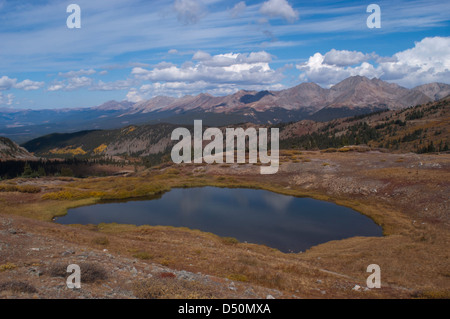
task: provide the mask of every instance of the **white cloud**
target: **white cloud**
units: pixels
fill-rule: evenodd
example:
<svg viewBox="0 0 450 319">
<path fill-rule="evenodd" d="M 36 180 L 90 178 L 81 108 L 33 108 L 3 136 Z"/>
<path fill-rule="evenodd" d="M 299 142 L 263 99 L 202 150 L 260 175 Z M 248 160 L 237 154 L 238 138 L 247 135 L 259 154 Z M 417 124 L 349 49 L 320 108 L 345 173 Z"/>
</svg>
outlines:
<svg viewBox="0 0 450 319">
<path fill-rule="evenodd" d="M 238 19 L 230 19 L 230 10 L 223 10 L 227 5 L 231 8 L 240 0 L 229 2 L 214 0 L 202 0 L 208 7 L 208 15 L 201 19 L 201 29 L 187 27 L 177 22 L 177 13 L 174 9 L 174 1 L 110 0 L 105 12 L 105 1 L 77 0 L 84 12 L 89 12 L 89 33 L 84 29 L 77 33 L 70 33 L 61 21 L 61 14 L 67 6 L 63 1 L 28 1 L 33 9 L 23 9 L 20 1 L 5 1 L 12 10 L 2 11 L 2 25 L 9 26 L 0 30 L 1 47 L 0 56 L 3 72 L 56 72 L 119 63 L 120 57 L 126 56 L 149 61 L 148 51 L 163 53 L 170 48 L 175 48 L 183 52 L 194 49 L 211 50 L 256 50 L 267 40 L 260 27 L 254 25 L 256 20 L 261 17 L 259 11 L 266 0 L 258 1 L 246 1 L 246 9 Z M 317 34 L 312 40 L 323 41 L 342 32 L 353 32 L 363 40 L 368 32 L 364 22 L 360 23 L 362 16 L 366 16 L 364 4 L 359 3 L 347 4 L 341 1 L 337 3 L 318 7 L 314 0 L 301 5 L 301 12 L 305 17 L 302 22 L 289 25 L 277 23 L 270 26 L 270 30 L 279 39 L 302 39 L 308 42 L 310 37 L 305 35 Z M 417 1 L 398 1 L 388 5 L 390 9 L 383 11 L 383 34 L 390 34 L 394 32 L 407 32 L 411 37 L 417 32 L 432 32 L 433 28 L 437 28 L 437 32 L 445 34 L 450 8 L 450 1 L 425 0 Z M 184 6 L 178 5 L 181 19 Z M 296 8 L 298 1 L 287 1 Z M 304 44 L 296 45 L 299 51 L 304 48 Z M 285 16 L 297 17 L 294 13 Z M 157 53 L 149 59 L 157 58 Z"/>
<path fill-rule="evenodd" d="M 8 90 L 10 89 L 16 84 L 17 80 L 18 79 L 12 79 L 7 76 L 2 76 L 0 79 L 0 90 Z"/>
<path fill-rule="evenodd" d="M 82 88 L 89 87 L 93 85 L 93 79 L 87 77 L 81 76 L 83 77 L 72 77 L 67 80 L 63 81 L 57 81 L 50 85 L 47 90 L 50 91 L 60 91 L 58 90 L 71 91 L 76 90 Z"/>
<path fill-rule="evenodd" d="M 197 94 L 201 92 L 207 92 L 213 95 L 221 95 L 230 94 L 240 89 L 254 90 L 273 89 L 280 89 L 284 87 L 278 83 L 283 79 L 283 68 L 275 70 L 271 68 L 269 64 L 272 60 L 272 56 L 265 51 L 246 53 L 231 53 L 212 55 L 202 51 L 198 51 L 194 55 L 192 61 L 188 61 L 179 66 L 169 63 L 160 63 L 151 69 L 139 68 L 133 68 L 132 73 L 136 80 L 142 81 L 143 85 L 138 89 L 133 87 L 128 93 L 127 98 L 131 101 L 136 101 L 158 95 L 180 96 L 190 94 Z"/>
<path fill-rule="evenodd" d="M 245 2 L 243 1 L 242 1 L 238 3 L 230 10 L 231 17 L 236 18 L 240 16 L 246 9 L 247 7 Z"/>
<path fill-rule="evenodd" d="M 70 78 L 66 87 L 66 90 L 74 90 L 80 88 L 91 86 L 93 82 L 94 81 L 90 78 L 82 76 L 83 77 L 76 77 Z"/>
<path fill-rule="evenodd" d="M 211 59 L 211 55 L 209 53 L 202 51 L 197 51 L 194 55 L 192 59 L 198 61 L 210 60 Z"/>
<path fill-rule="evenodd" d="M 177 14 L 178 21 L 184 24 L 194 24 L 198 22 L 205 14 L 205 7 L 202 1 L 198 0 L 176 0 L 174 4 L 174 8 Z"/>
<path fill-rule="evenodd" d="M 362 52 L 343 50 L 337 50 L 333 49 L 326 53 L 324 57 L 323 63 L 330 65 L 343 66 L 348 66 L 358 64 L 376 57 L 376 55 L 367 54 L 363 54 Z"/>
<path fill-rule="evenodd" d="M 397 83 L 404 86 L 411 87 L 425 83 L 438 82 L 450 83 L 450 37 L 428 37 L 419 42 L 416 42 L 414 47 L 410 49 L 396 53 L 394 57 L 397 61 L 380 63 L 379 67 L 383 73 L 382 79 L 393 80 Z"/>
<path fill-rule="evenodd" d="M 272 90 L 279 90 L 284 89 L 283 85 L 275 83 L 270 85 L 264 85 L 264 86 L 255 84 L 253 85 L 240 86 L 232 83 L 224 83 L 220 84 L 203 81 L 189 82 L 184 82 L 178 81 L 176 82 L 155 82 L 142 85 L 139 89 L 135 88 L 130 89 L 127 95 L 127 100 L 131 102 L 137 102 L 157 96 L 170 96 L 181 97 L 187 95 L 193 95 L 206 92 L 214 96 L 220 96 L 232 94 L 241 89 L 260 91 L 265 89 Z"/>
<path fill-rule="evenodd" d="M 264 15 L 274 18 L 282 18 L 291 23 L 295 21 L 299 18 L 299 12 L 293 9 L 291 5 L 285 0 L 271 0 L 264 2 L 259 11 Z"/>
<path fill-rule="evenodd" d="M 129 102 L 133 102 L 136 103 L 141 101 L 144 100 L 144 99 L 136 88 L 132 88 L 127 94 L 126 97 Z"/>
<path fill-rule="evenodd" d="M 0 91 L 4 90 L 17 89 L 21 89 L 26 91 L 35 90 L 36 90 L 44 86 L 44 82 L 38 82 L 27 79 L 21 82 L 17 82 L 17 79 L 12 79 L 7 76 L 2 76 L 0 79 Z"/>
<path fill-rule="evenodd" d="M 136 84 L 136 81 L 132 79 L 128 79 L 124 80 L 119 80 L 111 82 L 104 82 L 100 80 L 98 83 L 94 84 L 90 87 L 89 86 L 89 90 L 94 91 L 109 91 L 126 90 L 130 88 L 132 86 Z"/>
<path fill-rule="evenodd" d="M 86 70 L 82 69 L 78 71 L 71 71 L 64 73 L 61 72 L 57 74 L 60 76 L 69 78 L 72 77 L 78 77 L 86 75 L 91 75 L 96 73 L 97 72 L 93 69 L 90 69 Z"/>
<path fill-rule="evenodd" d="M 44 82 L 40 82 L 32 81 L 27 79 L 23 81 L 18 83 L 13 87 L 17 89 L 22 89 L 26 91 L 35 90 L 37 90 L 43 87 L 45 84 Z"/>
<path fill-rule="evenodd" d="M 56 91 L 63 90 L 65 86 L 63 83 L 59 82 L 60 83 L 56 83 L 51 85 L 46 89 L 51 92 L 53 91 Z"/>
<path fill-rule="evenodd" d="M 0 105 L 7 105 L 9 106 L 13 104 L 14 99 L 14 95 L 12 94 L 8 94 L 4 95 L 4 94 L 0 92 Z"/>
<path fill-rule="evenodd" d="M 130 88 L 131 86 L 136 85 L 137 81 L 134 79 L 119 80 L 110 82 L 105 82 L 101 80 L 96 83 L 92 78 L 84 77 L 73 77 L 63 81 L 56 81 L 51 84 L 47 89 L 49 91 L 73 91 L 79 89 L 86 88 L 91 91 L 107 91 L 126 90 Z"/>
<path fill-rule="evenodd" d="M 208 83 L 231 83 L 243 85 L 255 85 L 272 84 L 277 81 L 281 80 L 282 74 L 270 68 L 269 63 L 272 57 L 267 52 L 261 51 L 248 54 L 233 53 L 221 54 L 213 56 L 203 53 L 198 52 L 194 55 L 194 59 L 200 59 L 195 63 L 186 63 L 179 67 L 173 64 L 161 63 L 152 69 L 148 70 L 143 68 L 133 68 L 132 73 L 137 79 L 146 81 L 159 82 L 193 82 L 204 81 Z"/>
<path fill-rule="evenodd" d="M 450 37 L 434 37 L 432 38 L 424 38 L 421 42 L 416 42 L 414 47 L 397 53 L 390 57 L 380 57 L 375 54 L 365 54 L 361 52 L 344 50 L 340 51 L 334 49 L 328 52 L 324 55 L 317 53 L 310 57 L 307 62 L 297 65 L 297 69 L 301 71 L 300 80 L 305 81 L 312 81 L 324 86 L 330 86 L 350 76 L 358 75 L 365 76 L 369 78 L 377 77 L 387 81 L 392 81 L 400 85 L 411 88 L 418 85 L 434 82 L 439 82 L 450 83 Z"/>
</svg>

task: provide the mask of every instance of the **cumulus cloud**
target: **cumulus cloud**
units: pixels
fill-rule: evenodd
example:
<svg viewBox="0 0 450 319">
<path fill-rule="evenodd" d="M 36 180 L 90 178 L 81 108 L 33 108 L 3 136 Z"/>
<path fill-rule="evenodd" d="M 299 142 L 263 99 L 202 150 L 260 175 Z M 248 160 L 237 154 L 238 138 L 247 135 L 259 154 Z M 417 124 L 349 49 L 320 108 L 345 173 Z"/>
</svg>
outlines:
<svg viewBox="0 0 450 319">
<path fill-rule="evenodd" d="M 81 76 L 83 77 L 72 77 L 67 80 L 63 81 L 57 81 L 50 85 L 47 90 L 50 91 L 57 91 L 61 90 L 66 91 L 72 91 L 78 89 L 92 86 L 93 82 L 93 79 L 87 77 Z"/>
<path fill-rule="evenodd" d="M 369 77 L 375 77 L 377 74 L 373 66 L 366 62 L 364 62 L 360 65 L 352 67 L 352 66 L 345 67 L 332 64 L 324 63 L 325 56 L 317 52 L 314 56 L 310 57 L 307 62 L 297 65 L 297 69 L 301 71 L 300 80 L 305 81 L 311 81 L 323 86 L 328 87 L 341 81 L 350 76 L 359 75 L 363 75 Z"/>
<path fill-rule="evenodd" d="M 371 59 L 376 58 L 376 55 L 370 54 L 363 54 L 362 52 L 343 50 L 337 50 L 333 49 L 326 53 L 324 57 L 323 63 L 330 65 L 343 66 L 348 66 L 363 63 L 361 62 L 367 61 Z"/>
<path fill-rule="evenodd" d="M 131 101 L 155 95 L 181 95 L 205 92 L 215 95 L 221 95 L 233 93 L 239 89 L 257 90 L 262 89 L 278 89 L 282 87 L 279 83 L 283 77 L 282 69 L 275 70 L 270 67 L 272 56 L 265 51 L 246 53 L 231 53 L 212 55 L 202 51 L 198 51 L 194 54 L 192 61 L 188 61 L 179 66 L 169 63 L 161 63 L 150 69 L 136 67 L 131 71 L 136 80 L 152 82 L 143 84 L 139 89 L 134 88 L 130 90 L 127 98 Z"/>
<path fill-rule="evenodd" d="M 291 23 L 295 22 L 299 17 L 299 12 L 293 9 L 291 5 L 285 0 L 270 0 L 265 2 L 264 2 L 260 9 L 260 13 L 264 15 L 268 16 L 272 18 L 281 18 Z"/>
<path fill-rule="evenodd" d="M 17 89 L 26 90 L 24 91 L 36 90 L 43 87 L 44 86 L 44 82 L 38 82 L 27 79 L 21 82 L 17 82 L 17 79 L 13 79 L 8 77 L 9 76 L 2 76 L 0 79 L 0 91 L 4 90 Z"/>
<path fill-rule="evenodd" d="M 196 23 L 205 15 L 206 11 L 205 7 L 202 1 L 198 0 L 176 0 L 174 4 L 174 10 L 176 11 L 178 20 L 180 22 L 187 25 Z"/>
<path fill-rule="evenodd" d="M 222 54 L 211 56 L 204 53 L 197 52 L 193 58 L 198 63 L 186 63 L 181 67 L 171 64 L 160 64 L 150 70 L 142 68 L 133 68 L 132 73 L 137 79 L 158 82 L 162 81 L 167 82 L 193 82 L 202 81 L 216 83 L 256 84 L 269 84 L 280 79 L 280 73 L 270 68 L 271 55 L 263 51 L 261 52 L 253 52 L 249 54 L 232 53 Z"/>
<path fill-rule="evenodd" d="M 435 82 L 441 82 L 450 83 L 450 37 L 432 37 L 426 38 L 419 42 L 416 42 L 414 47 L 394 54 L 395 61 L 389 61 L 381 63 L 379 67 L 383 73 L 382 79 L 391 80 L 395 80 L 395 82 L 405 86 L 410 87 L 426 83 Z"/>
<path fill-rule="evenodd" d="M 192 59 L 198 61 L 210 60 L 211 59 L 211 55 L 209 53 L 202 51 L 197 51 L 194 55 Z"/>
<path fill-rule="evenodd" d="M 23 81 L 18 83 L 13 87 L 17 89 L 22 89 L 26 91 L 35 90 L 37 90 L 43 87 L 45 84 L 44 82 L 40 82 L 32 81 L 27 79 Z"/>
<path fill-rule="evenodd" d="M 296 66 L 301 71 L 300 80 L 305 81 L 311 81 L 328 87 L 350 76 L 360 75 L 370 78 L 376 77 L 388 81 L 392 81 L 408 88 L 427 83 L 436 82 L 450 83 L 450 37 L 434 37 L 432 38 L 426 38 L 419 42 L 416 42 L 413 48 L 402 51 L 395 54 L 391 57 L 380 57 L 375 54 L 365 54 L 361 52 L 354 51 L 338 50 L 333 49 L 324 55 L 320 53 L 316 53 L 305 62 Z"/>
<path fill-rule="evenodd" d="M 186 82 L 176 81 L 178 82 L 155 82 L 143 85 L 139 88 L 131 88 L 127 95 L 127 100 L 131 102 L 137 102 L 157 96 L 172 96 L 181 97 L 187 95 L 194 95 L 203 92 L 207 92 L 214 96 L 220 96 L 232 94 L 243 88 L 247 90 L 255 90 L 257 91 L 265 89 L 274 90 L 280 90 L 284 88 L 283 85 L 276 83 L 266 86 L 256 85 L 258 84 L 241 86 L 230 83 L 215 84 L 204 81 Z"/>
<path fill-rule="evenodd" d="M 0 79 L 0 90 L 8 90 L 12 88 L 16 83 L 17 81 L 16 79 L 12 79 L 6 76 L 2 76 Z"/>
<path fill-rule="evenodd" d="M 139 89 L 133 88 L 127 93 L 126 97 L 129 102 L 133 102 L 136 103 L 141 101 L 145 99 L 142 97 L 142 93 L 141 93 L 137 90 Z"/>
</svg>

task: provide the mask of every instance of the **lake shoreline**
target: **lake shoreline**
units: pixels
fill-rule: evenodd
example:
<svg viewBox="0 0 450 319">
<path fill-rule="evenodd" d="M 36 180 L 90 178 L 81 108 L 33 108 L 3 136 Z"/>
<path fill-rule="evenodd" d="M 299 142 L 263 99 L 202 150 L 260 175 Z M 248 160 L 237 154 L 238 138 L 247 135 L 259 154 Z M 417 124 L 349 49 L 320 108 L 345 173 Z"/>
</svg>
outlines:
<svg viewBox="0 0 450 319">
<path fill-rule="evenodd" d="M 255 173 L 258 167 L 247 165 L 223 166 L 216 165 L 208 166 L 183 165 L 151 170 L 127 177 L 77 179 L 69 178 L 46 178 L 34 180 L 19 179 L 12 182 L 19 184 L 32 183 L 43 189 L 39 194 L 0 193 L 3 216 L 24 221 L 22 225 L 34 224 L 27 230 L 81 245 L 94 251 L 108 249 L 109 254 L 128 256 L 150 256 L 142 262 L 164 265 L 173 269 L 191 269 L 223 278 L 236 278 L 253 285 L 275 288 L 283 292 L 283 296 L 313 297 L 374 298 L 383 296 L 389 298 L 442 295 L 450 285 L 446 272 L 446 244 L 449 238 L 448 218 L 442 200 L 448 193 L 448 176 L 450 161 L 449 155 L 384 154 L 372 153 L 341 154 L 313 152 L 304 152 L 297 155 L 300 163 L 282 157 L 280 174 L 268 178 Z M 75 225 L 70 227 L 35 220 L 51 221 L 52 217 L 64 215 L 68 207 L 88 205 L 98 202 L 101 196 L 125 198 L 145 192 L 149 193 L 167 190 L 172 187 L 195 187 L 204 185 L 230 187 L 252 187 L 291 195 L 304 196 L 328 201 L 351 208 L 369 217 L 383 227 L 384 238 L 353 238 L 329 242 L 316 246 L 301 254 L 283 254 L 263 246 L 230 242 L 212 234 L 172 227 L 151 227 L 111 224 L 92 226 Z M 368 291 L 363 295 L 350 289 L 356 284 L 364 287 L 366 276 L 365 269 L 369 263 L 380 264 L 385 289 Z M 104 247 L 90 241 L 99 236 L 107 237 L 110 243 Z M 56 194 L 62 198 L 44 199 L 47 194 Z M 322 272 L 320 269 L 343 275 L 342 277 Z M 416 166 L 419 160 L 424 164 L 420 169 Z M 354 167 L 365 167 L 358 171 Z M 324 297 L 320 289 L 327 292 Z M 144 245 L 150 241 L 151 247 Z M 317 279 L 324 283 L 319 285 Z"/>
</svg>

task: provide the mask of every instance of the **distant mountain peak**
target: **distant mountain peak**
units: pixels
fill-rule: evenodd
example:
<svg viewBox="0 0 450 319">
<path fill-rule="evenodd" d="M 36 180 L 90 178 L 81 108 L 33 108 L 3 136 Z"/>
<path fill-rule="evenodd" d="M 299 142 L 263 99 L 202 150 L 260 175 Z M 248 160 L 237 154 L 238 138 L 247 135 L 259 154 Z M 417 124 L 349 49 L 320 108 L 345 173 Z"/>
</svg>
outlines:
<svg viewBox="0 0 450 319">
<path fill-rule="evenodd" d="M 104 103 L 98 106 L 94 107 L 94 109 L 99 110 L 122 110 L 129 109 L 134 103 L 127 101 L 123 101 L 119 102 L 114 100 L 110 100 L 110 101 Z"/>
<path fill-rule="evenodd" d="M 440 83 L 434 82 L 435 83 L 431 83 L 418 86 L 413 89 L 413 90 L 418 91 L 424 94 L 434 100 L 438 100 L 448 96 L 449 94 L 450 96 L 450 85 L 444 83 Z"/>
</svg>

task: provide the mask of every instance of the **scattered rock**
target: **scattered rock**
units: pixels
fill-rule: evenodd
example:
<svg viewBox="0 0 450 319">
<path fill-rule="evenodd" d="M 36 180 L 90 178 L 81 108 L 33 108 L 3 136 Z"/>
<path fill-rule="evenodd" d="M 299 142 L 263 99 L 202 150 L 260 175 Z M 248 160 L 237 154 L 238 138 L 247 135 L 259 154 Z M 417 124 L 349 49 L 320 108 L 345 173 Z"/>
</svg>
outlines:
<svg viewBox="0 0 450 319">
<path fill-rule="evenodd" d="M 62 256 L 66 256 L 70 255 L 75 254 L 75 251 L 73 250 L 69 250 L 71 249 L 64 251 L 62 254 Z"/>
<path fill-rule="evenodd" d="M 360 291 L 361 287 L 359 285 L 356 285 L 351 289 L 355 291 Z"/>
<path fill-rule="evenodd" d="M 43 273 L 42 271 L 35 267 L 31 267 L 33 268 L 28 269 L 28 273 L 31 275 L 36 276 L 38 277 L 42 275 Z"/>
</svg>

